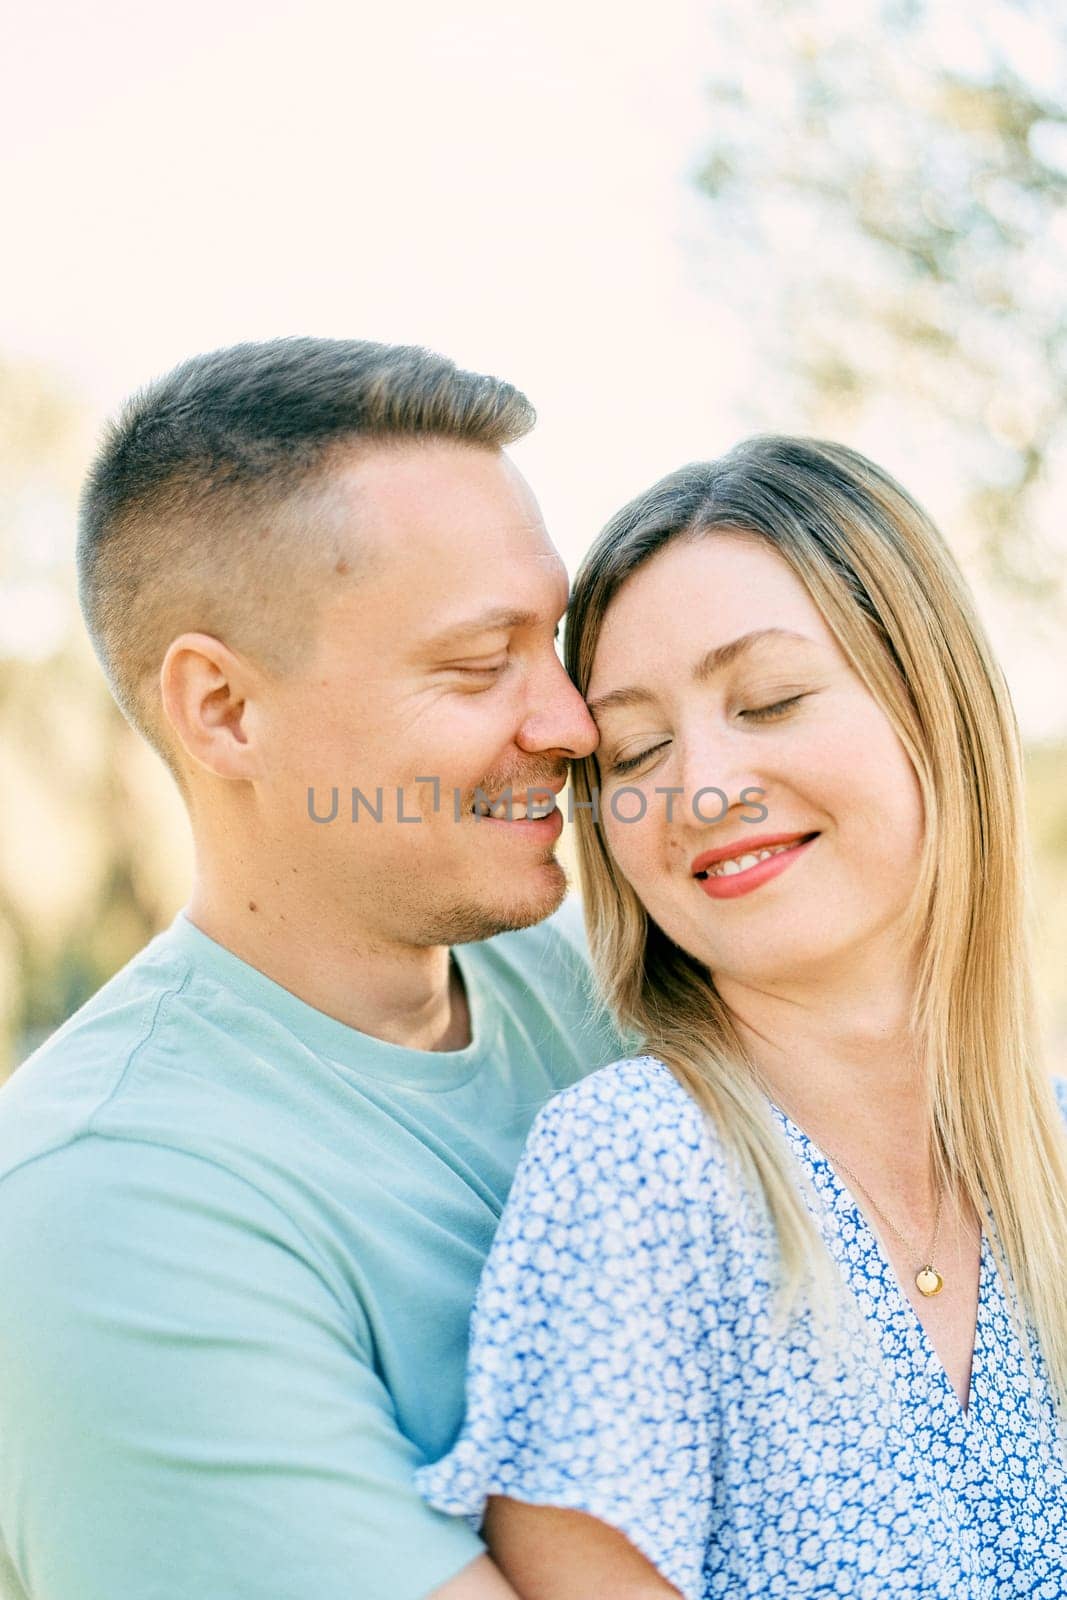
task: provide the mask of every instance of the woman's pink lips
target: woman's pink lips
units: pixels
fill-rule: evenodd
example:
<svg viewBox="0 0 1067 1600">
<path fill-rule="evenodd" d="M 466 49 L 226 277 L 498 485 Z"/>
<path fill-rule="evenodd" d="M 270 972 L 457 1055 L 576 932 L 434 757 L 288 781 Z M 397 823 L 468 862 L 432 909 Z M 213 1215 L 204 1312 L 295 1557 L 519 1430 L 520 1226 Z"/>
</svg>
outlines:
<svg viewBox="0 0 1067 1600">
<path fill-rule="evenodd" d="M 757 888 L 789 867 L 815 843 L 818 837 L 818 833 L 740 872 L 726 876 L 710 876 L 696 880 L 703 891 L 711 898 L 724 899 L 740 897 Z"/>
</svg>

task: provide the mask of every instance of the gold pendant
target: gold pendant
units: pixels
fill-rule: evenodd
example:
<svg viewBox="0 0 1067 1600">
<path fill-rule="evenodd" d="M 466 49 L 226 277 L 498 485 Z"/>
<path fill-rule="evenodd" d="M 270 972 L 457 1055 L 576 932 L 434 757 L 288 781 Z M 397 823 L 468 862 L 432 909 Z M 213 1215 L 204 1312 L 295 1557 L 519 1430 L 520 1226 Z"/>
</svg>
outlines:
<svg viewBox="0 0 1067 1600">
<path fill-rule="evenodd" d="M 931 1297 L 940 1292 L 943 1286 L 943 1277 L 930 1265 L 926 1265 L 916 1274 L 915 1281 L 917 1287 L 924 1296 Z"/>
</svg>

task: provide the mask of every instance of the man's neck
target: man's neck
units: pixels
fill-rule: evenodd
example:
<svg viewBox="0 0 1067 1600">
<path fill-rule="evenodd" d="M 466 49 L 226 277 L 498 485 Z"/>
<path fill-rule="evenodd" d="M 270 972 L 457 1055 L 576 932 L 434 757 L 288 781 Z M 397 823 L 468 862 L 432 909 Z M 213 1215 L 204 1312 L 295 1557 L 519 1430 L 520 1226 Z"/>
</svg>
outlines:
<svg viewBox="0 0 1067 1600">
<path fill-rule="evenodd" d="M 318 906 L 312 918 L 293 905 L 271 909 L 264 897 L 219 895 L 198 879 L 185 910 L 191 922 L 208 936 L 310 1006 L 364 1034 L 404 1048 L 426 1051 L 457 1051 L 471 1043 L 470 1011 L 462 977 L 446 946 L 421 947 L 400 945 L 372 938 L 356 926 L 331 926 L 329 907 Z"/>
</svg>

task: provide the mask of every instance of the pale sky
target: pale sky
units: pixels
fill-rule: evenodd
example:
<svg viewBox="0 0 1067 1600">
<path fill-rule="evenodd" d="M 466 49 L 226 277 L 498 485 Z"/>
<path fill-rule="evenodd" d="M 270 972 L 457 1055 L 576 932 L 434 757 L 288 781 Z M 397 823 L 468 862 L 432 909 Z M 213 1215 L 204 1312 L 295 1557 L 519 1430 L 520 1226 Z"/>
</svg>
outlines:
<svg viewBox="0 0 1067 1600">
<path fill-rule="evenodd" d="M 162 12 L 131 0 L 105 0 L 93 7 L 53 3 L 21 17 L 0 112 L 10 180 L 8 207 L 19 220 L 0 304 L 1 346 L 60 366 L 104 410 L 130 389 L 195 350 L 294 331 L 425 343 L 474 368 L 499 372 L 526 389 L 542 416 L 538 436 L 521 455 L 571 559 L 620 500 L 688 457 L 714 453 L 734 437 L 717 410 L 716 343 L 705 303 L 688 274 L 683 235 L 700 213 L 685 176 L 699 156 L 707 115 L 700 88 L 712 51 L 690 0 L 665 0 L 655 15 L 598 3 L 502 7 L 497 0 L 388 6 L 197 0 Z"/>
<path fill-rule="evenodd" d="M 571 570 L 598 527 L 622 501 L 684 461 L 718 454 L 746 431 L 746 337 L 701 286 L 698 258 L 715 249 L 709 213 L 690 182 L 710 129 L 704 86 L 716 65 L 717 42 L 700 0 L 663 0 L 654 10 L 589 0 L 504 6 L 499 0 L 373 5 L 331 0 L 193 0 L 163 9 L 132 0 L 47 0 L 6 25 L 0 98 L 5 230 L 0 349 L 57 371 L 101 418 L 133 388 L 193 352 L 246 339 L 304 332 L 425 343 L 474 368 L 501 373 L 525 389 L 541 413 L 538 431 L 515 449 Z M 1067 709 L 1048 685 L 1047 656 L 1010 617 L 988 616 L 1031 737 L 1067 732 Z M 940 485 L 928 463 L 915 488 L 938 516 Z"/>
</svg>

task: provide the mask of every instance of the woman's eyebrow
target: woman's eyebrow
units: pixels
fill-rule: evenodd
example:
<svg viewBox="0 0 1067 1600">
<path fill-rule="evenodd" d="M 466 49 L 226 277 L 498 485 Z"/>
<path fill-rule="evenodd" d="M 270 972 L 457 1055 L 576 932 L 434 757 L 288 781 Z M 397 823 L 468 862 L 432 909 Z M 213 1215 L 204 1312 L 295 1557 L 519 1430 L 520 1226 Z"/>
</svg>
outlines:
<svg viewBox="0 0 1067 1600">
<path fill-rule="evenodd" d="M 587 702 L 587 708 L 594 717 L 609 709 L 626 707 L 651 702 L 655 697 L 651 692 L 636 686 L 632 686 L 614 690 Z"/>
<path fill-rule="evenodd" d="M 702 657 L 693 670 L 693 681 L 703 683 L 751 649 L 758 642 L 772 638 L 790 639 L 813 645 L 816 641 L 793 630 L 775 627 L 751 631 L 732 640 L 712 648 Z M 639 686 L 625 686 L 588 701 L 588 709 L 594 717 L 608 709 L 628 707 L 648 703 L 656 698 L 652 691 Z"/>
<path fill-rule="evenodd" d="M 693 677 L 695 682 L 704 682 L 752 648 L 756 643 L 766 639 L 780 638 L 800 641 L 805 644 L 814 645 L 816 641 L 805 635 L 789 629 L 774 627 L 749 632 L 733 640 L 709 650 L 694 669 Z"/>
</svg>

